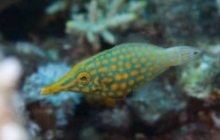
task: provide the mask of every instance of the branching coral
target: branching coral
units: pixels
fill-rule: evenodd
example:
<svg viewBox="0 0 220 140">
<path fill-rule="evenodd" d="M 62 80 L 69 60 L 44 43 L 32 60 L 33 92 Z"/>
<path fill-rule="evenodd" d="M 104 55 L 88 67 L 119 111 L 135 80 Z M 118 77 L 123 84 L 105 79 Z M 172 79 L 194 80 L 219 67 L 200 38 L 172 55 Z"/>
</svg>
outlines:
<svg viewBox="0 0 220 140">
<path fill-rule="evenodd" d="M 46 14 L 49 15 L 53 15 L 60 12 L 68 11 L 69 9 L 73 12 L 78 12 L 80 8 L 87 0 L 55 0 L 54 2 L 45 9 Z"/>
<path fill-rule="evenodd" d="M 37 72 L 33 74 L 26 78 L 25 82 L 23 87 L 24 97 L 25 98 L 27 103 L 38 102 L 39 102 L 41 106 L 48 105 L 46 104 L 52 105 L 55 109 L 56 124 L 59 126 L 62 126 L 67 124 L 67 114 L 73 114 L 75 106 L 80 103 L 80 99 L 81 95 L 76 93 L 70 92 L 64 92 L 46 96 L 40 95 L 40 91 L 43 87 L 48 85 L 52 83 L 57 80 L 68 72 L 71 69 L 65 64 L 47 64 L 49 65 L 39 67 Z"/>
<path fill-rule="evenodd" d="M 15 47 L 14 45 L 14 50 L 18 53 L 26 57 L 31 57 L 31 56 L 42 58 L 46 58 L 47 55 L 46 54 L 40 47 L 34 44 L 27 42 L 16 42 Z"/>
<path fill-rule="evenodd" d="M 64 10 L 66 6 L 66 2 L 63 0 L 59 0 L 57 1 L 56 1 L 52 4 L 46 8 L 45 12 L 50 15 L 56 13 L 60 11 L 63 11 Z"/>
<path fill-rule="evenodd" d="M 105 0 L 92 0 L 87 6 L 88 13 L 84 14 L 80 14 L 72 13 L 72 19 L 66 22 L 66 32 L 69 34 L 79 34 L 81 40 L 87 39 L 88 41 L 94 48 L 99 49 L 100 47 L 100 37 L 101 37 L 107 42 L 113 44 L 116 42 L 116 38 L 114 34 L 112 32 L 113 29 L 118 31 L 119 30 L 126 29 L 129 25 L 129 23 L 137 19 L 138 19 L 141 10 L 146 6 L 146 2 L 144 1 L 132 1 L 126 2 L 126 0 L 111 0 L 113 1 Z"/>
</svg>

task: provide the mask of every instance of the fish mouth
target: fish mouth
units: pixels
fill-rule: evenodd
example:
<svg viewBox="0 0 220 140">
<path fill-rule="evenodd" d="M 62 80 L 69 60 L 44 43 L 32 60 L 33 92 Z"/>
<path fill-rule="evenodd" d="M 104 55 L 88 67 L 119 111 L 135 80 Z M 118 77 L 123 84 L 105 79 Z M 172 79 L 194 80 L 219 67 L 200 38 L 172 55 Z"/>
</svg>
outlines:
<svg viewBox="0 0 220 140">
<path fill-rule="evenodd" d="M 63 90 L 63 89 L 59 87 L 57 88 L 58 87 L 54 88 L 53 86 L 49 86 L 44 88 L 41 90 L 41 95 L 45 95 L 58 93 L 59 92 Z"/>
<path fill-rule="evenodd" d="M 50 88 L 43 88 L 41 91 L 41 95 L 47 95 L 52 93 Z"/>
</svg>

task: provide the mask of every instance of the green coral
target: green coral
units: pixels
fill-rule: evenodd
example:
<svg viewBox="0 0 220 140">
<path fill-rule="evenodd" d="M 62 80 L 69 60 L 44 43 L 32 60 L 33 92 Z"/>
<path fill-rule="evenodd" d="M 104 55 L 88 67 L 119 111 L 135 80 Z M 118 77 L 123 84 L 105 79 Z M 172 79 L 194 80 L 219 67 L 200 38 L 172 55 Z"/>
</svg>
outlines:
<svg viewBox="0 0 220 140">
<path fill-rule="evenodd" d="M 86 7 L 88 12 L 86 13 L 78 13 L 72 12 L 72 17 L 66 24 L 66 33 L 71 35 L 75 35 L 76 34 L 80 36 L 80 40 L 85 40 L 85 39 L 95 48 L 99 49 L 100 47 L 100 38 L 102 38 L 107 42 L 111 44 L 117 43 L 116 42 L 116 38 L 112 31 L 117 29 L 118 30 L 116 31 L 125 29 L 129 27 L 129 23 L 133 21 L 138 19 L 140 16 L 141 11 L 146 5 L 146 1 L 142 0 L 143 1 L 137 1 L 115 0 L 111 0 L 113 1 L 105 0 L 92 0 Z"/>
<path fill-rule="evenodd" d="M 181 72 L 180 79 L 180 83 L 188 95 L 193 97 L 203 99 L 208 98 L 212 96 L 213 84 L 212 85 L 214 77 L 220 72 L 220 63 L 219 59 L 216 59 L 216 57 L 212 57 L 211 55 L 205 54 L 199 59 L 193 63 L 188 65 L 189 66 L 184 67 L 183 71 Z"/>
<path fill-rule="evenodd" d="M 56 1 L 52 4 L 47 7 L 45 11 L 48 15 L 51 15 L 61 11 L 64 11 L 66 7 L 67 2 L 63 0 L 58 0 Z"/>
<path fill-rule="evenodd" d="M 45 13 L 48 15 L 55 15 L 60 12 L 65 12 L 65 11 L 67 12 L 71 10 L 71 12 L 75 13 L 80 11 L 80 8 L 83 7 L 84 3 L 89 0 L 54 0 L 47 8 L 46 6 Z"/>
</svg>

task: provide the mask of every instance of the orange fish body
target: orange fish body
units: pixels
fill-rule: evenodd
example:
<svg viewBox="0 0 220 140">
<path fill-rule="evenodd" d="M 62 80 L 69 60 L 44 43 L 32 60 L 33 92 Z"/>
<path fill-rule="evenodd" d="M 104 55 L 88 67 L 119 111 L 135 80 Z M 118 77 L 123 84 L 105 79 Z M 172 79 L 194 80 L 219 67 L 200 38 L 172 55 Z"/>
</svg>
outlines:
<svg viewBox="0 0 220 140">
<path fill-rule="evenodd" d="M 70 91 L 82 93 L 89 95 L 99 95 L 103 97 L 119 98 L 123 98 L 127 94 L 145 85 L 155 77 L 164 71 L 171 66 L 178 65 L 189 61 L 197 56 L 201 51 L 191 47 L 175 47 L 166 49 L 152 45 L 141 43 L 128 43 L 116 46 L 113 48 L 102 52 L 77 64 L 62 78 L 56 82 L 43 89 L 42 92 L 44 95 L 61 91 Z"/>
</svg>

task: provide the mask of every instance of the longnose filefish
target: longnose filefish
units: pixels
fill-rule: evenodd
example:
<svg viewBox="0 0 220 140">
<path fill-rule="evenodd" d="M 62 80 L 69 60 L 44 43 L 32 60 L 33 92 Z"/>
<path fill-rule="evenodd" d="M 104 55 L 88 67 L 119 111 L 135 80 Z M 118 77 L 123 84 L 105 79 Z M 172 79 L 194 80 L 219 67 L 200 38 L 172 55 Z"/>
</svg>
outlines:
<svg viewBox="0 0 220 140">
<path fill-rule="evenodd" d="M 56 82 L 42 89 L 41 94 L 45 95 L 54 93 L 62 91 L 71 91 L 85 94 L 90 95 L 99 95 L 102 97 L 118 98 L 122 98 L 132 91 L 140 89 L 157 76 L 163 72 L 171 66 L 179 65 L 190 62 L 201 54 L 201 51 L 195 48 L 187 46 L 179 46 L 168 48 L 164 48 L 149 44 L 139 43 L 127 43 L 125 44 L 118 45 L 108 50 L 99 53 L 75 65 L 66 75 Z"/>
</svg>

